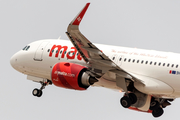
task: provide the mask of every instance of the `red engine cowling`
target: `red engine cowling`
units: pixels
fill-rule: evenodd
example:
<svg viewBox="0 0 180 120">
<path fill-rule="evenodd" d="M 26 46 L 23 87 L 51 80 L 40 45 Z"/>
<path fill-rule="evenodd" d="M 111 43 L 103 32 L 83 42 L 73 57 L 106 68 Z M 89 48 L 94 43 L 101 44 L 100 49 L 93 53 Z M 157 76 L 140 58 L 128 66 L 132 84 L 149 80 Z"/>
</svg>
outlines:
<svg viewBox="0 0 180 120">
<path fill-rule="evenodd" d="M 52 70 L 51 77 L 53 84 L 59 87 L 62 87 L 70 89 L 80 90 L 84 90 L 86 89 L 95 82 L 97 82 L 97 80 L 86 73 L 87 68 L 83 66 L 77 64 L 65 62 L 63 62 L 55 64 Z"/>
</svg>

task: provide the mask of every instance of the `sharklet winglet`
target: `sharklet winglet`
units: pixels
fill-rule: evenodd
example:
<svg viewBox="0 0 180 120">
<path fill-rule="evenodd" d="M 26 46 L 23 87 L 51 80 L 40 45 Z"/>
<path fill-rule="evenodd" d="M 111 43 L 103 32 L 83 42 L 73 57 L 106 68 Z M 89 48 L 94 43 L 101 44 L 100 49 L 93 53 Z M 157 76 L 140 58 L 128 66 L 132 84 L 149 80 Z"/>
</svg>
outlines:
<svg viewBox="0 0 180 120">
<path fill-rule="evenodd" d="M 91 3 L 87 3 L 85 6 L 80 12 L 73 20 L 70 24 L 73 25 L 79 25 L 82 19 L 90 4 Z"/>
</svg>

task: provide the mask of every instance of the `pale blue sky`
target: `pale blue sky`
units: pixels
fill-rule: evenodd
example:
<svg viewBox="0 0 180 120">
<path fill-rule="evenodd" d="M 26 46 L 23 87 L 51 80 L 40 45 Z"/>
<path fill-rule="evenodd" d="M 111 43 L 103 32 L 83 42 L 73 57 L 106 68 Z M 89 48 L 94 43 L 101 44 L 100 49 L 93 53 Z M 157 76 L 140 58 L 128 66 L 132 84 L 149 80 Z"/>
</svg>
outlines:
<svg viewBox="0 0 180 120">
<path fill-rule="evenodd" d="M 179 0 L 135 0 L 87 0 L 14 0 L 0 0 L 0 33 L 1 45 L 0 49 L 1 53 L 1 63 L 0 104 L 0 119 L 5 120 L 73 120 L 118 120 L 123 119 L 130 120 L 134 119 L 143 120 L 149 120 L 154 119 L 151 114 L 143 113 L 125 109 L 120 105 L 119 101 L 123 94 L 103 88 L 92 87 L 87 90 L 82 92 L 80 91 L 69 90 L 53 86 L 47 86 L 42 97 L 40 98 L 34 97 L 31 92 L 35 87 L 39 88 L 40 84 L 27 80 L 26 81 L 26 76 L 14 70 L 9 63 L 10 57 L 19 50 L 29 43 L 37 40 L 49 38 L 58 38 L 60 35 L 62 39 L 68 39 L 65 33 L 68 25 L 70 22 L 84 6 L 88 2 L 92 2 L 81 24 L 80 29 L 83 34 L 91 41 L 97 43 L 139 48 L 173 52 L 180 53 L 180 2 Z M 180 99 L 176 99 L 172 104 L 172 106 L 166 108 L 163 116 L 157 119 L 161 120 L 179 119 L 179 109 Z"/>
</svg>

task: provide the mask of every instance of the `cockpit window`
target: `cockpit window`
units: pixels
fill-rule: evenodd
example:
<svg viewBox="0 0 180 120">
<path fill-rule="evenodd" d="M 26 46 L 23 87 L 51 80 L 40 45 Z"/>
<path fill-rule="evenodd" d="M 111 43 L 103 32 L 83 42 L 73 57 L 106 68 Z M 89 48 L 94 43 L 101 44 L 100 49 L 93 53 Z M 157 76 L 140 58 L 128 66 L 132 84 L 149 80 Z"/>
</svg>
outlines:
<svg viewBox="0 0 180 120">
<path fill-rule="evenodd" d="M 27 46 L 26 51 L 31 47 L 29 46 Z"/>
<path fill-rule="evenodd" d="M 25 50 L 27 46 L 26 46 L 21 50 Z"/>
<path fill-rule="evenodd" d="M 21 50 L 25 50 L 28 51 L 28 50 L 30 47 L 31 46 L 26 46 Z"/>
</svg>

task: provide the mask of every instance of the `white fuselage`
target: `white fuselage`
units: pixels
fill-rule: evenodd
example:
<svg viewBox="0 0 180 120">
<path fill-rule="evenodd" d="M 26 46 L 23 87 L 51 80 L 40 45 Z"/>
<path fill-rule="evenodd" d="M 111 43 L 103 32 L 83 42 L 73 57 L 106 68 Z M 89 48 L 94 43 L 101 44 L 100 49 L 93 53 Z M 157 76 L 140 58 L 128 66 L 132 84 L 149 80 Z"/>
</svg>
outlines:
<svg viewBox="0 0 180 120">
<path fill-rule="evenodd" d="M 161 81 L 164 85 L 165 84 L 172 89 L 167 92 L 167 96 L 173 98 L 180 97 L 180 54 L 173 53 L 167 52 L 162 52 L 151 50 L 146 50 L 134 48 L 130 48 L 113 46 L 108 45 L 94 44 L 115 63 L 123 69 L 136 76 L 140 75 L 141 76 L 147 77 Z M 70 41 L 62 40 L 52 40 L 42 40 L 34 42 L 29 44 L 30 48 L 27 50 L 21 50 L 17 53 L 11 58 L 11 63 L 14 68 L 19 71 L 29 76 L 33 76 L 47 79 L 51 80 L 51 72 L 52 68 L 56 63 L 61 62 L 73 62 L 81 65 L 86 64 L 79 54 L 75 51 L 74 47 Z M 116 84 L 113 80 L 113 74 L 109 73 L 111 79 L 107 80 L 101 78 L 101 82 L 99 82 L 94 86 L 103 86 L 108 88 L 121 90 L 116 85 Z M 55 47 L 52 53 L 52 47 L 55 45 L 68 46 L 65 53 L 63 48 L 58 51 L 58 47 Z M 70 54 L 69 51 L 73 51 Z"/>
</svg>

